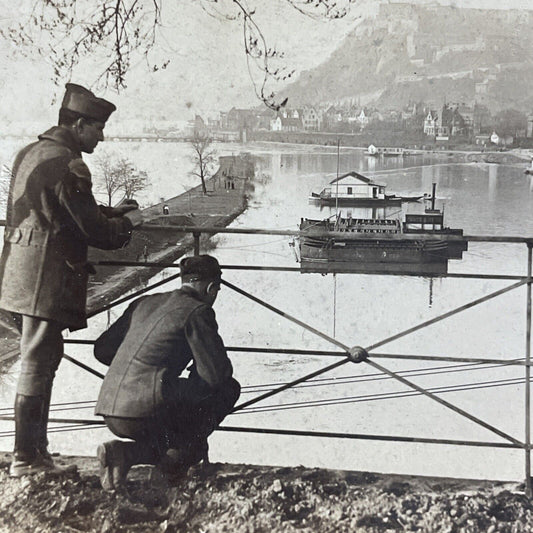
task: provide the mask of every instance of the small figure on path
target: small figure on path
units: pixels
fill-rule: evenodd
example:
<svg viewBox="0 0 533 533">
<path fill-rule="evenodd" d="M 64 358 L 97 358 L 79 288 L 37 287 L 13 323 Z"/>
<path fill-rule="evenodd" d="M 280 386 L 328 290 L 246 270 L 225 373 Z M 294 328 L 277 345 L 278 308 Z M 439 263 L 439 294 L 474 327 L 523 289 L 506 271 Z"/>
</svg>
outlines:
<svg viewBox="0 0 533 533">
<path fill-rule="evenodd" d="M 101 388 L 95 412 L 103 417 L 108 428 L 117 436 L 128 440 L 114 440 L 101 444 L 97 451 L 100 467 L 100 477 L 103 488 L 107 490 L 124 489 L 129 469 L 134 465 L 141 464 L 157 465 L 157 471 L 169 478 L 183 476 L 191 466 L 207 458 L 208 437 L 231 411 L 240 394 L 240 384 L 232 377 L 233 369 L 218 331 L 215 314 L 212 308 L 220 288 L 221 270 L 217 260 L 212 256 L 202 255 L 185 258 L 180 265 L 183 286 L 178 290 L 141 297 L 132 303 L 118 320 L 96 340 L 94 351 L 96 358 L 109 367 Z M 188 377 L 181 376 L 187 369 Z"/>
<path fill-rule="evenodd" d="M 21 367 L 15 399 L 15 435 L 14 456 L 10 468 L 10 476 L 17 477 L 45 472 L 61 473 L 48 450 L 47 429 L 50 400 L 54 377 L 63 355 L 62 329 L 74 330 L 86 327 L 86 299 L 88 276 L 95 270 L 87 260 L 88 245 L 103 249 L 118 249 L 129 242 L 133 227 L 143 222 L 135 202 L 114 208 L 98 206 L 93 196 L 90 171 L 82 159 L 82 152 L 92 153 L 99 142 L 104 140 L 103 127 L 116 106 L 81 86 L 68 83 L 59 114 L 58 124 L 39 136 L 37 141 L 22 149 L 15 159 L 8 200 L 4 245 L 0 262 L 0 307 L 22 318 L 21 342 Z"/>
</svg>

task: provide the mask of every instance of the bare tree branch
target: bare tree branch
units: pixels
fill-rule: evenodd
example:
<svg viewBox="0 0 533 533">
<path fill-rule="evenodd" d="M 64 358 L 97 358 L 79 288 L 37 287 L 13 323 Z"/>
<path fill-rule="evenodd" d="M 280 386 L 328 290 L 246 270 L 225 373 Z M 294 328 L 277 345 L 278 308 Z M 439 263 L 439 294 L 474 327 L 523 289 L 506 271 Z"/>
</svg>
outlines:
<svg viewBox="0 0 533 533">
<path fill-rule="evenodd" d="M 134 198 L 135 194 L 144 190 L 149 186 L 147 173 L 136 168 L 134 164 L 128 159 L 124 157 L 119 157 L 107 153 L 103 153 L 96 158 L 95 176 L 96 190 L 106 195 L 107 199 L 107 205 L 112 206 L 115 193 L 122 192 L 124 198 L 130 199 Z"/>
<path fill-rule="evenodd" d="M 216 162 L 216 151 L 210 147 L 213 141 L 207 131 L 201 131 L 195 130 L 192 139 L 188 142 L 192 149 L 191 162 L 195 165 L 190 174 L 200 178 L 203 193 L 207 195 L 206 181 L 213 169 Z"/>
<path fill-rule="evenodd" d="M 152 64 L 149 57 L 158 40 L 158 30 L 162 25 L 162 0 L 102 0 L 98 3 L 76 0 L 35 0 L 28 19 L 5 30 L 0 29 L 0 34 L 14 43 L 29 56 L 37 54 L 53 64 L 53 80 L 58 85 L 71 77 L 74 68 L 83 58 L 96 56 L 98 52 L 109 58 L 104 68 L 96 77 L 95 84 L 112 85 L 117 91 L 126 87 L 126 75 L 131 67 L 134 56 L 143 56 L 151 70 L 156 71 L 167 67 L 171 58 L 164 59 L 161 64 Z M 279 110 L 281 104 L 276 103 L 274 94 L 266 90 L 269 80 L 284 81 L 294 75 L 294 70 L 274 66 L 283 60 L 283 54 L 269 46 L 260 26 L 256 22 L 256 10 L 253 6 L 262 4 L 248 0 L 197 0 L 208 15 L 224 20 L 241 21 L 243 33 L 243 45 L 249 72 L 257 97 L 273 110 Z M 287 4 L 302 14 L 310 17 L 334 19 L 344 17 L 350 8 L 358 0 L 284 0 Z"/>
</svg>

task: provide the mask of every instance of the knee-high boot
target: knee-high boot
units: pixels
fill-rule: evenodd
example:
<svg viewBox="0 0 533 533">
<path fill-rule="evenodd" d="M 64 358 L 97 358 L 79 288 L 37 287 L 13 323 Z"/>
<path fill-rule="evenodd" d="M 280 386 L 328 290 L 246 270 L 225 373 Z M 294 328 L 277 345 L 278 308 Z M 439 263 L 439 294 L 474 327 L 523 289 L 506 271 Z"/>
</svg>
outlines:
<svg viewBox="0 0 533 533">
<path fill-rule="evenodd" d="M 30 464 L 35 461 L 37 454 L 37 437 L 40 423 L 43 404 L 43 396 L 27 396 L 17 393 L 15 401 L 15 435 L 14 458 L 13 464 Z"/>
<path fill-rule="evenodd" d="M 52 461 L 52 457 L 48 450 L 48 442 L 47 433 L 49 414 L 50 403 L 51 399 L 52 385 L 47 388 L 43 397 L 42 405 L 37 432 L 36 445 L 37 450 L 45 460 Z"/>
<path fill-rule="evenodd" d="M 14 455 L 9 471 L 10 477 L 21 477 L 27 475 L 34 475 L 43 472 L 47 472 L 55 474 L 73 474 L 77 469 L 75 465 L 70 465 L 66 467 L 60 467 L 55 465 L 51 457 L 47 458 L 40 453 L 38 449 L 43 414 L 43 405 L 47 403 L 43 396 L 28 396 L 17 394 L 15 402 L 15 425 L 16 429 Z M 48 408 L 45 413 L 47 419 Z"/>
</svg>

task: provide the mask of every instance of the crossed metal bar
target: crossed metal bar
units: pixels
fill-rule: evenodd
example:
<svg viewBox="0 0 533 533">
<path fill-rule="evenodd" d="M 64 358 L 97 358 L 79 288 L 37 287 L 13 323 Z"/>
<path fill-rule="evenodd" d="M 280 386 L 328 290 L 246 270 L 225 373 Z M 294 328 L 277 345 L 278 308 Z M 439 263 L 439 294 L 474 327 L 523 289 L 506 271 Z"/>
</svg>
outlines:
<svg viewBox="0 0 533 533">
<path fill-rule="evenodd" d="M 384 373 L 474 422 L 513 443 L 520 446 L 525 446 L 520 441 L 493 426 L 445 400 L 426 390 L 396 373 L 367 358 L 365 362 L 376 369 Z M 460 312 L 524 285 L 527 281 L 521 281 L 475 300 L 446 313 L 412 327 L 367 347 L 368 352 L 378 347 L 391 342 L 432 324 L 433 324 Z M 223 279 L 221 283 L 244 296 L 306 329 L 311 332 L 348 352 L 350 347 L 273 306 L 237 287 Z M 250 400 L 236 406 L 233 411 L 240 410 L 303 382 L 350 362 L 350 358 L 346 357 L 342 360 L 334 363 Z"/>
<path fill-rule="evenodd" d="M 369 352 L 381 346 L 519 287 L 527 284 L 526 362 L 476 359 L 468 359 L 474 362 L 500 362 L 504 364 L 521 364 L 525 366 L 526 373 L 525 424 L 525 443 L 517 439 L 417 385 L 368 358 L 366 363 L 402 383 L 505 439 L 509 443 L 492 443 L 472 441 L 463 441 L 370 435 L 363 435 L 256 428 L 241 428 L 221 426 L 219 430 L 297 435 L 306 435 L 414 442 L 431 442 L 464 445 L 516 448 L 524 449 L 526 454 L 526 496 L 531 497 L 530 456 L 531 446 L 530 417 L 531 339 L 531 322 L 532 300 L 531 296 L 533 239 L 520 237 L 463 236 L 461 240 L 483 242 L 525 243 L 528 247 L 528 271 L 527 276 L 459 274 L 443 274 L 435 277 L 483 278 L 487 279 L 518 280 L 516 283 L 482 297 L 432 319 L 426 321 L 374 344 L 366 348 Z M 342 353 L 328 353 L 328 355 L 344 355 L 351 349 L 344 344 L 222 279 L 223 284 L 242 295 L 299 325 L 342 349 Z M 234 407 L 234 411 L 239 410 L 305 381 L 343 365 L 350 360 L 346 356 L 343 359 Z M 103 307 L 88 313 L 89 318 L 127 301 L 179 277 L 177 274 Z M 290 235 L 299 236 L 300 232 L 245 229 L 217 228 L 213 231 L 209 228 L 201 227 L 197 230 L 206 233 L 211 232 Z M 100 261 L 100 265 L 151 266 L 161 268 L 176 267 L 176 264 Z M 299 271 L 299 268 L 283 267 L 243 267 L 228 265 L 222 268 L 229 269 Z M 99 372 L 66 355 L 66 359 L 99 377 L 104 377 Z M 91 421 L 57 419 L 50 422 L 61 421 L 93 425 L 98 425 Z M 197 228 L 176 226 L 164 228 L 192 232 Z M 371 353 L 372 357 L 387 357 L 387 354 L 377 354 Z M 244 351 L 248 349 L 241 347 L 233 350 Z M 144 225 L 148 229 L 161 229 Z M 458 358 L 447 358 L 447 360 L 462 360 Z M 1 415 L 0 419 L 10 418 Z"/>
<path fill-rule="evenodd" d="M 366 360 L 365 362 L 380 371 L 474 422 L 516 445 L 520 447 L 525 447 L 524 443 L 447 401 L 441 398 L 372 360 Z M 367 347 L 367 351 L 370 351 L 451 316 L 531 282 L 527 277 L 509 286 L 484 296 L 432 319 L 428 320 Z M 351 348 L 339 341 L 243 290 L 223 279 L 222 284 L 257 303 L 295 323 L 337 346 L 347 353 Z M 240 410 L 324 373 L 339 367 L 350 361 L 347 357 L 341 360 L 279 387 L 236 406 L 233 411 Z M 67 359 L 101 377 L 102 375 L 70 357 L 66 355 Z M 144 292 L 180 276 L 177 275 L 139 291 Z M 132 297 L 122 298 L 122 302 Z M 97 314 L 97 310 L 91 314 Z"/>
</svg>

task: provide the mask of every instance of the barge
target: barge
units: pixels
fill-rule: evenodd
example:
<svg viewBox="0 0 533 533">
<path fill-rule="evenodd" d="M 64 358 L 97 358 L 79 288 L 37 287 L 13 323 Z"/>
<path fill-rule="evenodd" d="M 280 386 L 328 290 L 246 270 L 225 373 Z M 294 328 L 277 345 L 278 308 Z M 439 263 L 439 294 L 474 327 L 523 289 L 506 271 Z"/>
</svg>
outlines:
<svg viewBox="0 0 533 533">
<path fill-rule="evenodd" d="M 398 219 L 364 219 L 339 216 L 323 220 L 301 219 L 299 228 L 302 233 L 299 240 L 301 271 L 312 272 L 362 272 L 366 271 L 440 273 L 447 272 L 448 259 L 461 259 L 463 252 L 467 250 L 468 243 L 462 239 L 463 230 L 445 227 L 443 212 L 434 208 L 434 196 L 431 208 L 426 208 L 423 214 L 406 214 L 403 222 Z"/>
<path fill-rule="evenodd" d="M 373 157 L 377 157 L 381 156 L 388 157 L 401 157 L 411 155 L 411 152 L 401 147 L 377 147 L 371 144 L 364 153 L 368 156 Z"/>
</svg>

